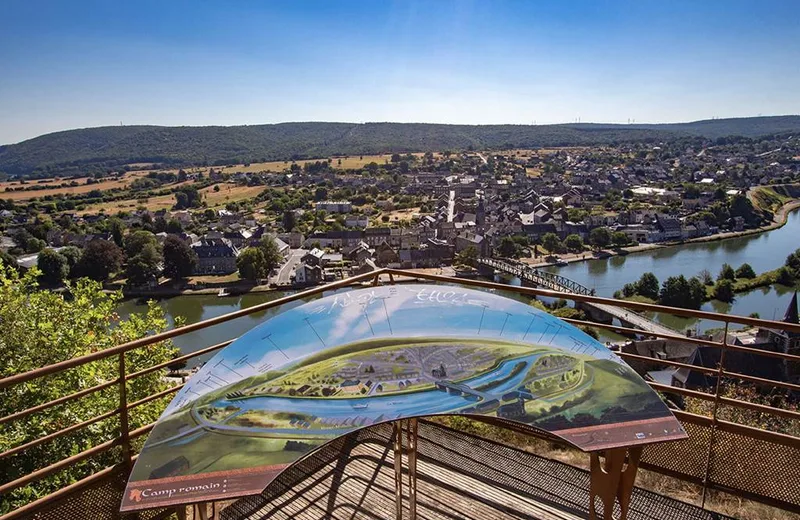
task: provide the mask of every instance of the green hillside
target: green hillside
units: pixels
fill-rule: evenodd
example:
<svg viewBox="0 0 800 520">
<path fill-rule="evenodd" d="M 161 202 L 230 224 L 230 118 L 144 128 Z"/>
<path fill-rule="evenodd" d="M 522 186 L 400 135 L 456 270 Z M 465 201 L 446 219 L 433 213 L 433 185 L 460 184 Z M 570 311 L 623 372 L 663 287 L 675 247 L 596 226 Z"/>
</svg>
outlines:
<svg viewBox="0 0 800 520">
<path fill-rule="evenodd" d="M 19 143 L 0 147 L 0 173 L 40 177 L 58 174 L 86 173 L 87 170 L 109 168 L 133 162 L 154 162 L 174 164 L 215 164 L 324 157 L 332 155 L 350 155 L 395 152 L 480 149 L 510 147 L 532 148 L 537 147 L 604 144 L 645 140 L 661 140 L 689 136 L 716 138 L 726 136 L 752 137 L 776 133 L 800 131 L 800 116 L 765 117 L 711 120 L 686 123 L 647 125 L 572 124 L 560 125 L 465 125 L 370 123 L 365 124 L 312 122 L 246 126 L 173 127 L 137 126 L 104 127 L 72 130 L 45 135 Z"/>
</svg>

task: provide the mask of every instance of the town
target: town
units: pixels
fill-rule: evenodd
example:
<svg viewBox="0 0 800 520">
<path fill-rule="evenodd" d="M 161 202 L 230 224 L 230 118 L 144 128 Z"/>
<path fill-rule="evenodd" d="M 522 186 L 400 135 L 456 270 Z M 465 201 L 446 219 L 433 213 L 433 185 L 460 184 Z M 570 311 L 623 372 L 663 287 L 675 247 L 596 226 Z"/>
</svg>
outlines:
<svg viewBox="0 0 800 520">
<path fill-rule="evenodd" d="M 479 256 L 517 259 L 531 265 L 545 265 L 627 252 L 660 244 L 712 239 L 760 229 L 778 219 L 775 213 L 800 194 L 795 182 L 800 178 L 800 136 L 772 136 L 760 138 L 684 138 L 666 142 L 547 149 L 394 154 L 203 167 L 169 170 L 154 164 L 136 172 L 129 166 L 90 177 L 41 181 L 10 179 L 0 186 L 1 251 L 23 269 L 39 265 L 45 282 L 54 285 L 81 274 L 106 282 L 118 281 L 126 290 L 168 290 L 213 287 L 292 287 L 313 285 L 384 267 L 427 268 L 450 274 L 466 274 Z M 88 190 L 52 189 L 87 185 Z"/>
</svg>

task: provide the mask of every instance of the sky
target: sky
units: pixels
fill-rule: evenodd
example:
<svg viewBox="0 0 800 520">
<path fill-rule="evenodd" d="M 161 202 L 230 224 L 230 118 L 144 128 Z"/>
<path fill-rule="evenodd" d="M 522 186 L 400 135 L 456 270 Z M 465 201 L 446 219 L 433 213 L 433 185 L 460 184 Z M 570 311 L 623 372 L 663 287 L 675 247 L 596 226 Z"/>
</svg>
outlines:
<svg viewBox="0 0 800 520">
<path fill-rule="evenodd" d="M 108 125 L 233 125 L 304 121 L 380 121 L 472 124 L 594 122 L 674 122 L 713 118 L 800 113 L 800 0 L 680 0 L 601 0 L 505 1 L 501 0 L 229 1 L 190 0 L 84 1 L 3 0 L 0 4 L 0 143 L 12 143 L 59 130 Z"/>
</svg>

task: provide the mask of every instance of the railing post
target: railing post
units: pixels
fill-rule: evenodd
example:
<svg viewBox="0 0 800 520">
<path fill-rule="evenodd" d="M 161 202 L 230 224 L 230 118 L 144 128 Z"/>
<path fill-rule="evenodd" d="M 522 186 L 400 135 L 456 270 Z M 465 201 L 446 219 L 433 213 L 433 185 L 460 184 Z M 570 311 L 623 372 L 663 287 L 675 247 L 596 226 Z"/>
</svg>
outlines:
<svg viewBox="0 0 800 520">
<path fill-rule="evenodd" d="M 718 426 L 718 422 L 717 413 L 720 401 L 720 389 L 722 380 L 724 373 L 724 366 L 727 349 L 727 340 L 729 328 L 729 322 L 725 321 L 724 333 L 721 346 L 719 365 L 717 373 L 717 380 L 715 386 L 714 398 L 712 410 L 712 421 L 711 432 L 703 482 L 701 501 L 701 508 L 704 508 L 705 504 L 709 480 L 710 468 L 713 458 L 715 436 Z"/>
<path fill-rule="evenodd" d="M 119 402 L 120 424 L 120 436 L 123 453 L 123 463 L 129 467 L 132 461 L 132 457 L 129 434 L 129 423 L 126 380 L 125 352 L 121 352 L 118 357 L 119 373 Z"/>
</svg>

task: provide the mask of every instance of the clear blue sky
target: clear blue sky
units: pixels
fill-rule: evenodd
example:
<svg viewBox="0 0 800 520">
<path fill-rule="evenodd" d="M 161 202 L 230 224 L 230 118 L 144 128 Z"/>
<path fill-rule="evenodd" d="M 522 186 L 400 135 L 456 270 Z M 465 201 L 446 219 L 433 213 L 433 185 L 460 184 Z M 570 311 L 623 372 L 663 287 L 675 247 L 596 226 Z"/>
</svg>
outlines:
<svg viewBox="0 0 800 520">
<path fill-rule="evenodd" d="M 479 0 L 369 1 L 146 1 L 70 1 L 3 0 L 0 10 L 0 143 L 9 143 L 62 129 L 117 124 L 224 125 L 298 121 L 385 121 L 461 123 L 602 122 L 668 122 L 720 117 L 800 113 L 800 1 L 737 0 L 523 1 Z"/>
</svg>

